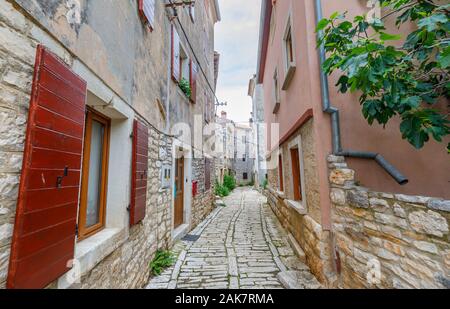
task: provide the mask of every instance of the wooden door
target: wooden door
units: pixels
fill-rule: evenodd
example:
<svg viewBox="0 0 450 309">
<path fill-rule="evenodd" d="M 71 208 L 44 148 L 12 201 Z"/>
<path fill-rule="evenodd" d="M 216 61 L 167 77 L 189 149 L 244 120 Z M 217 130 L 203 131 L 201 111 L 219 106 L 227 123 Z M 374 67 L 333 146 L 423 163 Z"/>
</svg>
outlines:
<svg viewBox="0 0 450 309">
<path fill-rule="evenodd" d="M 299 155 L 299 149 L 297 148 L 295 149 L 291 149 L 292 170 L 293 175 L 294 199 L 296 201 L 301 201 L 302 199 L 301 183 L 301 179 Z"/>
<path fill-rule="evenodd" d="M 174 221 L 174 225 L 176 229 L 178 227 L 184 223 L 184 158 L 176 159 L 176 163 L 175 186 L 175 202 Z"/>
</svg>

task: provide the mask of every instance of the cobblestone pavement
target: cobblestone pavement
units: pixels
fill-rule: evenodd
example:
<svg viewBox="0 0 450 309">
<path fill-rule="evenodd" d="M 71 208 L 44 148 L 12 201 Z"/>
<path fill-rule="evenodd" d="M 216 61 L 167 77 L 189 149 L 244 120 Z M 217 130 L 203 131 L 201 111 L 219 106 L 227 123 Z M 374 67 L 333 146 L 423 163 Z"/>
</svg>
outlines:
<svg viewBox="0 0 450 309">
<path fill-rule="evenodd" d="M 256 191 L 248 188 L 238 188 L 228 197 L 224 199 L 226 207 L 219 207 L 213 211 L 209 217 L 193 231 L 190 235 L 201 235 L 196 242 L 181 241 L 175 245 L 174 252 L 179 255 L 176 264 L 149 282 L 148 289 L 170 289 L 181 288 L 194 289 L 198 288 L 215 289 L 251 289 L 284 288 L 277 276 L 280 272 L 295 271 L 300 274 L 301 286 L 305 288 L 319 288 L 320 286 L 304 264 L 299 261 L 287 241 L 287 236 L 270 208 L 266 204 L 266 198 Z"/>
</svg>

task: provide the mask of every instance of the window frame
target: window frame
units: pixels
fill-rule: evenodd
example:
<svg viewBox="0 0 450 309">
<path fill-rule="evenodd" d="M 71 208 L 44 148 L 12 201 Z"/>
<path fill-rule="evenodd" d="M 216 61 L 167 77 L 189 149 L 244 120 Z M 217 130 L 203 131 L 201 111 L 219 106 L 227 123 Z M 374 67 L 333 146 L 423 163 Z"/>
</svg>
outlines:
<svg viewBox="0 0 450 309">
<path fill-rule="evenodd" d="M 285 189 L 284 186 L 284 175 L 283 160 L 284 162 L 283 154 L 281 151 L 278 156 L 278 187 L 279 191 L 283 193 Z"/>
<path fill-rule="evenodd" d="M 151 33 L 152 31 L 153 33 L 155 24 L 156 16 L 156 10 L 157 4 L 156 0 L 147 0 L 148 1 L 152 1 L 154 10 L 153 11 L 153 16 L 147 16 L 144 9 L 145 3 L 144 3 L 146 0 L 138 0 L 138 4 L 139 10 L 140 15 L 143 21 L 146 23 L 150 30 Z"/>
<path fill-rule="evenodd" d="M 81 241 L 97 233 L 105 228 L 106 224 L 106 212 L 107 198 L 109 157 L 110 143 L 110 136 L 111 120 L 88 107 L 87 109 L 86 122 L 85 137 L 83 153 L 81 186 L 80 197 L 79 215 L 77 223 L 78 225 L 78 233 L 77 241 Z M 91 143 L 92 123 L 94 120 L 102 123 L 105 127 L 103 148 L 102 151 L 102 171 L 100 189 L 99 221 L 100 222 L 88 228 L 85 228 L 87 216 L 87 202 L 89 179 L 89 168 Z"/>
<path fill-rule="evenodd" d="M 273 114 L 277 114 L 279 111 L 281 103 L 280 100 L 281 102 L 280 96 L 281 96 L 279 84 L 279 71 L 277 67 L 274 72 L 273 79 L 273 98 L 274 102 L 273 107 Z"/>
<path fill-rule="evenodd" d="M 282 90 L 286 90 L 288 89 L 295 74 L 296 68 L 296 48 L 293 23 L 293 15 L 291 10 L 288 15 L 283 35 L 282 39 L 283 57 L 284 67 L 285 71 L 284 82 L 283 80 Z M 290 36 L 290 47 L 288 47 L 288 39 Z M 292 60 L 288 58 L 291 53 Z"/>
</svg>

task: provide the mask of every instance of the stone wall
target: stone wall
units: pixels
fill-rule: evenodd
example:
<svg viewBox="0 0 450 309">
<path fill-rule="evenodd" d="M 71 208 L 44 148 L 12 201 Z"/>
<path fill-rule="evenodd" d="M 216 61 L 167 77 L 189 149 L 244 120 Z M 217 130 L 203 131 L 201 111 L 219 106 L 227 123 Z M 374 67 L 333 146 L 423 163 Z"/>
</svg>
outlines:
<svg viewBox="0 0 450 309">
<path fill-rule="evenodd" d="M 129 234 L 124 243 L 103 259 L 88 273 L 82 277 L 80 284 L 74 284 L 73 288 L 93 289 L 100 288 L 117 288 L 121 289 L 142 288 L 148 282 L 150 274 L 149 265 L 158 249 L 170 249 L 172 245 L 171 229 L 172 219 L 171 207 L 172 203 L 170 190 L 160 190 L 161 186 L 160 168 L 162 164 L 171 164 L 171 156 L 160 157 L 160 148 L 164 148 L 166 153 L 171 153 L 171 139 L 159 133 L 153 129 L 150 129 L 149 140 L 149 164 L 147 202 L 147 210 L 145 219 L 130 229 Z"/>
<path fill-rule="evenodd" d="M 339 285 L 346 288 L 450 288 L 450 236 L 449 232 L 450 216 L 450 201 L 417 196 L 375 192 L 355 184 L 355 172 L 348 167 L 343 157 L 330 156 L 329 159 L 333 224 L 338 261 L 338 268 L 340 268 Z"/>
<path fill-rule="evenodd" d="M 197 195 L 193 198 L 192 219 L 192 229 L 193 229 L 206 218 L 213 209 L 214 203 L 214 199 L 215 169 L 215 160 L 211 160 L 211 187 L 207 190 L 205 186 L 205 159 L 194 159 L 192 167 L 193 169 L 193 181 L 198 181 L 198 190 Z"/>
<path fill-rule="evenodd" d="M 330 256 L 330 235 L 328 231 L 324 231 L 321 225 L 320 198 L 318 190 L 318 182 L 317 163 L 314 150 L 315 144 L 313 133 L 313 120 L 310 120 L 291 137 L 290 139 L 280 146 L 282 152 L 283 166 L 284 192 L 279 192 L 279 173 L 278 166 L 274 169 L 268 170 L 269 187 L 265 192 L 268 198 L 269 204 L 283 225 L 292 235 L 304 251 L 306 262 L 311 270 L 321 283 L 326 284 L 330 284 L 333 271 Z M 299 207 L 295 207 L 291 200 L 293 199 L 292 178 L 292 172 L 289 145 L 301 135 L 302 147 L 302 153 L 304 165 L 303 168 L 306 196 Z"/>
<path fill-rule="evenodd" d="M 20 8 L 5 0 L 0 0 L 0 289 L 5 287 L 8 271 L 11 240 L 13 231 L 24 145 L 36 48 L 39 43 L 43 43 L 70 65 L 78 58 L 49 34 Z M 129 230 L 125 229 L 115 236 L 114 245 L 107 248 L 102 248 L 101 252 L 109 252 L 82 276 L 81 283 L 74 286 L 84 288 L 141 288 L 147 281 L 150 272 L 149 264 L 158 248 L 171 248 L 172 208 L 172 190 L 161 190 L 161 168 L 162 164 L 172 166 L 172 157 L 164 155 L 172 153 L 172 139 L 150 127 L 147 215 L 143 221 Z M 211 210 L 213 194 L 207 194 L 201 196 L 201 207 L 194 207 L 199 212 L 195 216 L 195 225 Z M 146 106 L 150 109 L 153 116 L 160 117 L 152 104 Z M 167 70 L 162 67 L 165 84 Z M 101 77 L 105 76 L 104 71 L 98 72 Z M 57 281 L 49 287 L 57 287 Z M 161 88 L 158 83 L 151 87 Z M 164 122 L 160 119 L 155 126 Z M 149 116 L 151 123 L 154 118 Z M 143 116 L 149 115 L 144 111 Z M 160 8 L 164 9 L 161 2 Z"/>
</svg>

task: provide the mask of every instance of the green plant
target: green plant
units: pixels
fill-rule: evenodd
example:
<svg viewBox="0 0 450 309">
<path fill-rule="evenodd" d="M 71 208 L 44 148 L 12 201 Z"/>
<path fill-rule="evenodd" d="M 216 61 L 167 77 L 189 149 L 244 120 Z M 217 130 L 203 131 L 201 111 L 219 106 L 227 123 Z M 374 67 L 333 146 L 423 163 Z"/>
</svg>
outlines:
<svg viewBox="0 0 450 309">
<path fill-rule="evenodd" d="M 184 78 L 182 78 L 179 83 L 179 87 L 188 98 L 191 98 L 192 93 L 189 81 Z"/>
<path fill-rule="evenodd" d="M 229 195 L 230 194 L 230 190 L 225 186 L 220 184 L 217 182 L 215 186 L 215 194 L 221 197 L 224 197 Z"/>
<path fill-rule="evenodd" d="M 170 251 L 162 250 L 158 250 L 156 253 L 155 257 L 150 264 L 150 268 L 152 273 L 156 276 L 160 275 L 165 268 L 172 266 L 175 261 L 175 257 L 173 255 Z"/>
<path fill-rule="evenodd" d="M 235 180 L 234 176 L 229 175 L 225 175 L 224 178 L 223 185 L 229 189 L 229 191 L 233 191 L 236 187 L 236 178 Z"/>
<path fill-rule="evenodd" d="M 346 20 L 346 14 L 335 13 L 328 19 L 320 20 L 317 29 L 320 34 L 319 44 L 323 44 L 329 57 L 322 67 L 328 75 L 338 71 L 340 75 L 337 85 L 342 93 L 359 91 L 363 115 L 371 126 L 376 121 L 385 127 L 393 117 L 399 116 L 401 120 L 400 129 L 403 138 L 419 150 L 432 137 L 440 143 L 450 133 L 448 107 L 438 108 L 438 103 L 450 97 L 450 5 L 444 1 L 426 0 L 379 0 L 381 6 L 391 11 L 382 18 L 369 20 L 366 16 L 356 16 L 352 21 Z M 399 28 L 404 24 L 414 23 L 414 27 L 407 25 L 406 29 L 412 29 L 404 39 L 401 34 L 386 34 L 385 20 L 396 15 L 396 24 Z M 405 39 L 404 43 L 398 47 L 390 42 Z M 450 143 L 446 149 L 450 152 Z"/>
<path fill-rule="evenodd" d="M 268 184 L 268 180 L 266 179 L 265 178 L 262 184 L 262 186 L 264 190 L 267 189 Z"/>
</svg>

